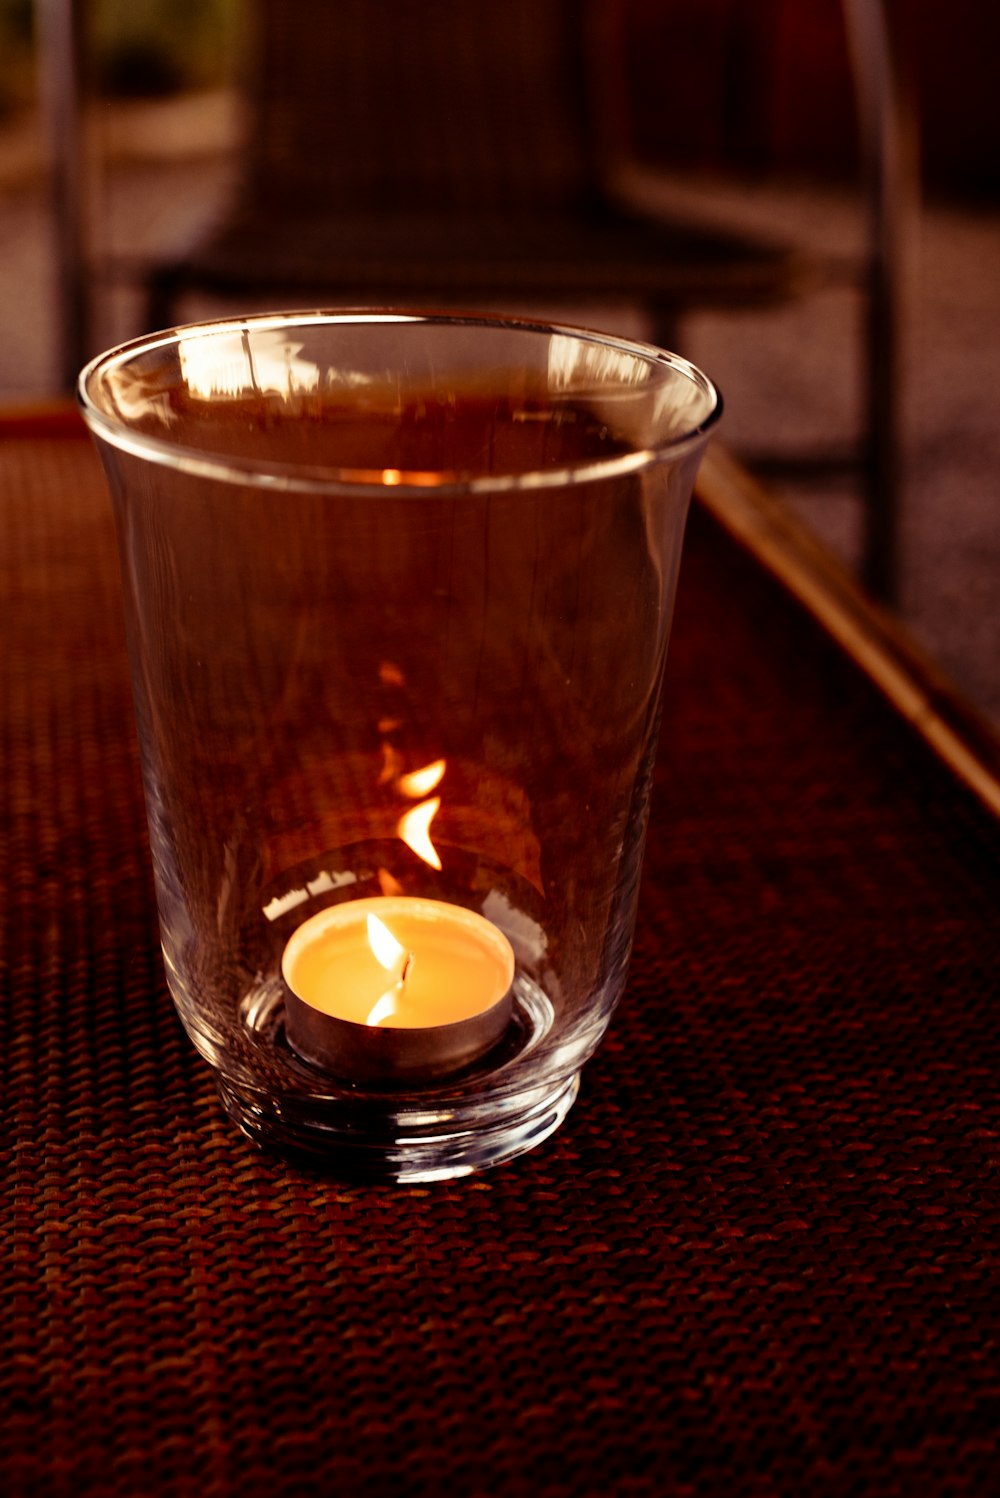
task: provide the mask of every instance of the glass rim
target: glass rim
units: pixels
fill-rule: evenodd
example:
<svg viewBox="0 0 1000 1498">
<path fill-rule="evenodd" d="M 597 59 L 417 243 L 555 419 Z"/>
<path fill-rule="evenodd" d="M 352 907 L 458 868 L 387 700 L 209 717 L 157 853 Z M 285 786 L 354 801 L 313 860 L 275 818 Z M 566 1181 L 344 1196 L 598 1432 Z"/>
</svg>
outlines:
<svg viewBox="0 0 1000 1498">
<path fill-rule="evenodd" d="M 496 313 L 363 308 L 265 312 L 206 319 L 139 336 L 96 355 L 80 370 L 76 390 L 78 406 L 91 432 L 114 447 L 142 459 L 200 477 L 265 489 L 328 493 L 383 493 L 390 484 L 394 495 L 434 493 L 438 495 L 532 489 L 611 479 L 640 472 L 676 458 L 705 441 L 722 414 L 723 400 L 717 385 L 688 359 L 646 342 L 573 324 Z M 572 338 L 575 342 L 612 348 L 687 379 L 704 395 L 708 407 L 702 419 L 654 444 L 604 458 L 585 458 L 554 468 L 536 468 L 504 474 L 464 475 L 443 470 L 396 474 L 390 481 L 383 469 L 356 469 L 278 461 L 207 450 L 135 430 L 124 417 L 105 411 L 93 393 L 98 380 L 143 354 L 181 344 L 184 339 L 307 327 L 429 324 Z"/>
</svg>

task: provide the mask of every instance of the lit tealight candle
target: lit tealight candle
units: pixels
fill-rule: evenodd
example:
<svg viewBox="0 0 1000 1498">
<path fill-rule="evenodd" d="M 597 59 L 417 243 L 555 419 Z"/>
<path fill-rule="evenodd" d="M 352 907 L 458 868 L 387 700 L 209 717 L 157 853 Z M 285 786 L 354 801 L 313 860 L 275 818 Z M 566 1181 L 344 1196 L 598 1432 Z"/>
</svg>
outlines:
<svg viewBox="0 0 1000 1498">
<path fill-rule="evenodd" d="M 459 1069 L 485 1053 L 500 1039 L 510 1019 L 515 962 L 511 943 L 494 924 L 472 910 L 439 901 L 409 896 L 384 896 L 345 902 L 321 911 L 301 924 L 286 944 L 282 959 L 288 1041 L 303 1058 L 356 1081 L 398 1081 L 431 1078 Z"/>
</svg>

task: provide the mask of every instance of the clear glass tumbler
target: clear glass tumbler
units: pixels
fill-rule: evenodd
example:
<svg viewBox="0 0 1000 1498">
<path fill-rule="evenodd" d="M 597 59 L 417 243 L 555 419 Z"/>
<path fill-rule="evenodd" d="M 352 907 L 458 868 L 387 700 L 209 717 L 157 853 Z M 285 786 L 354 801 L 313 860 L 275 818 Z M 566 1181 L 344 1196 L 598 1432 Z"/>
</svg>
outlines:
<svg viewBox="0 0 1000 1498">
<path fill-rule="evenodd" d="M 721 406 L 715 387 L 685 360 L 644 345 L 570 328 L 478 316 L 336 312 L 259 316 L 182 328 L 134 342 L 95 359 L 81 374 L 80 398 L 110 482 L 119 542 L 127 629 L 166 974 L 185 1029 L 214 1070 L 225 1110 L 256 1141 L 325 1156 L 344 1174 L 412 1181 L 454 1176 L 509 1158 L 541 1141 L 564 1119 L 625 984 L 635 916 L 665 658 L 686 514 L 699 459 Z"/>
</svg>

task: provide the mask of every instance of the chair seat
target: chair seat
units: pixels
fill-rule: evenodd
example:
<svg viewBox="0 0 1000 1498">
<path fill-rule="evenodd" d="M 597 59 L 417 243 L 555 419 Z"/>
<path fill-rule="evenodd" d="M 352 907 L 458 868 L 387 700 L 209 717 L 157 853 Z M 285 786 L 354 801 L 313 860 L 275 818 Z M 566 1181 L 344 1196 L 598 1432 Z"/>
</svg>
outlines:
<svg viewBox="0 0 1000 1498">
<path fill-rule="evenodd" d="M 691 311 L 778 307 L 847 277 L 863 296 L 860 377 L 865 431 L 851 466 L 862 466 L 866 509 L 865 574 L 871 590 L 888 599 L 894 586 L 898 483 L 897 311 L 905 151 L 887 0 L 842 0 L 856 86 L 867 187 L 867 238 L 864 256 L 852 266 L 687 219 L 666 221 L 625 203 L 621 173 L 635 166 L 633 60 L 647 33 L 620 0 L 474 0 L 247 0 L 246 129 L 235 200 L 201 244 L 148 270 L 145 328 L 173 325 L 185 292 L 198 291 L 244 305 L 404 305 L 428 307 L 642 307 L 652 342 L 681 346 L 680 320 Z M 758 53 L 745 54 L 741 7 L 726 6 L 726 56 L 752 70 Z M 843 472 L 840 447 L 822 461 L 831 473 Z M 682 107 L 664 84 L 662 109 Z M 672 7 L 683 36 L 685 6 Z"/>
<path fill-rule="evenodd" d="M 815 268 L 799 251 L 691 225 L 649 220 L 606 205 L 542 216 L 501 213 L 454 214 L 317 212 L 313 204 L 302 210 L 277 205 L 270 213 L 257 205 L 237 211 L 189 256 L 170 266 L 171 283 L 181 287 L 189 277 L 220 292 L 317 290 L 325 295 L 453 297 L 457 287 L 466 301 L 480 296 L 631 295 L 656 305 L 772 303 L 801 290 L 805 277 L 815 278 Z"/>
</svg>

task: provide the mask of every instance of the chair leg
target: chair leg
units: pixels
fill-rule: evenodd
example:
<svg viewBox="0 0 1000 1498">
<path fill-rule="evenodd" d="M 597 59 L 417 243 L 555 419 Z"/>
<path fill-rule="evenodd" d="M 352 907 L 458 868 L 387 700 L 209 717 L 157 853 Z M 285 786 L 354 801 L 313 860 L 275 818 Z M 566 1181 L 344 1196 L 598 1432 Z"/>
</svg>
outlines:
<svg viewBox="0 0 1000 1498">
<path fill-rule="evenodd" d="M 150 278 L 147 287 L 144 332 L 156 332 L 173 326 L 176 320 L 176 305 L 182 286 L 182 279 L 172 267 L 158 269 Z"/>
<path fill-rule="evenodd" d="M 901 81 L 893 41 L 891 7 L 886 0 L 841 0 L 856 89 L 862 157 L 868 204 L 868 234 L 865 435 L 866 506 L 863 581 L 874 596 L 891 605 L 899 600 L 899 500 L 900 482 L 899 353 L 901 278 L 904 220 L 910 217 L 916 182 L 911 110 Z"/>
<path fill-rule="evenodd" d="M 681 353 L 680 316 L 676 305 L 669 305 L 655 305 L 649 308 L 651 326 L 650 341 L 662 350 Z"/>
<path fill-rule="evenodd" d="M 871 266 L 867 314 L 866 363 L 865 510 L 863 581 L 870 594 L 891 606 L 899 603 L 900 435 L 898 332 L 898 314 L 895 273 L 876 255 Z"/>
</svg>

